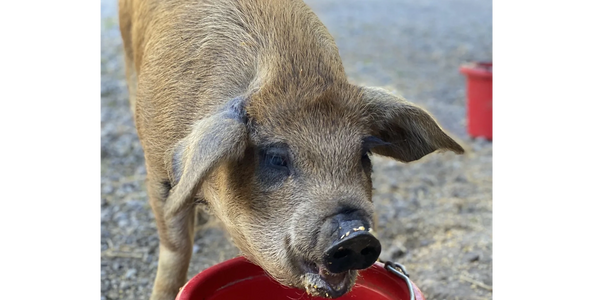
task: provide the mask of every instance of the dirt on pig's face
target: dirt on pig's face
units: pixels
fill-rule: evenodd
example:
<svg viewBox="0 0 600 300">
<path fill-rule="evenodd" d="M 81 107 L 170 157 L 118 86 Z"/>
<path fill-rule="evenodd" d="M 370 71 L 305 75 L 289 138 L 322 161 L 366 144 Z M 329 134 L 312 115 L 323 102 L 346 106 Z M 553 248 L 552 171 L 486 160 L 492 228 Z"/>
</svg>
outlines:
<svg viewBox="0 0 600 300">
<path fill-rule="evenodd" d="M 371 200 L 371 165 L 368 148 L 377 140 L 370 136 L 365 115 L 361 107 L 345 99 L 326 95 L 311 101 L 287 103 L 285 107 L 274 106 L 269 109 L 255 109 L 252 101 L 247 108 L 251 127 L 250 144 L 241 160 L 224 165 L 213 174 L 213 178 L 204 188 L 212 210 L 225 225 L 235 243 L 248 258 L 262 267 L 280 283 L 304 289 L 311 294 L 326 297 L 336 297 L 344 294 L 352 287 L 356 279 L 357 271 L 348 271 L 337 274 L 328 273 L 325 268 L 323 258 L 332 241 L 340 239 L 338 226 L 331 218 L 336 215 L 354 211 L 364 222 L 365 230 L 373 227 L 373 206 Z"/>
</svg>

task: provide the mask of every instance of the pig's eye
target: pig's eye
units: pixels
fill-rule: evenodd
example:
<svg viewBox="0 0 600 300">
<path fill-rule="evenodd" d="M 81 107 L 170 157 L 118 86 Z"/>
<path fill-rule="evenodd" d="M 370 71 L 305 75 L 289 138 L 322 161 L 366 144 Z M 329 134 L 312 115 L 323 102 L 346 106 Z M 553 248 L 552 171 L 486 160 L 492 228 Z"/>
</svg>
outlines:
<svg viewBox="0 0 600 300">
<path fill-rule="evenodd" d="M 275 190 L 281 187 L 292 174 L 293 163 L 288 146 L 284 144 L 276 144 L 274 145 L 270 145 L 264 146 L 258 149 L 258 164 L 256 170 L 256 176 L 257 182 L 261 183 L 261 187 L 267 190 Z"/>
<path fill-rule="evenodd" d="M 288 152 L 287 147 L 283 146 L 272 146 L 267 148 L 263 148 L 260 152 L 261 161 L 260 164 L 262 168 L 269 172 L 273 173 L 275 170 L 275 173 L 280 175 L 283 173 L 288 174 L 290 165 L 289 156 Z"/>
<path fill-rule="evenodd" d="M 287 166 L 287 161 L 283 156 L 274 154 L 276 155 L 271 154 L 270 156 L 269 154 L 268 160 L 271 166 L 282 168 L 288 167 Z"/>
</svg>

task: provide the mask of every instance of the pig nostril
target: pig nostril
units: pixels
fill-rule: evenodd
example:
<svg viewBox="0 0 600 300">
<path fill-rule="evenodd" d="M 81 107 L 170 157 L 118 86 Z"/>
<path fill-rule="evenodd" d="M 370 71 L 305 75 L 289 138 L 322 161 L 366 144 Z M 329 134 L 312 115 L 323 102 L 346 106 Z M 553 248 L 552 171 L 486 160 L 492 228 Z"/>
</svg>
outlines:
<svg viewBox="0 0 600 300">
<path fill-rule="evenodd" d="M 377 259 L 381 251 L 381 247 L 379 241 L 373 236 L 367 232 L 361 231 L 363 232 L 357 232 L 342 241 L 336 241 L 324 254 L 325 267 L 329 273 L 341 273 L 350 270 L 360 270 L 365 269 L 372 265 Z"/>
<path fill-rule="evenodd" d="M 349 249 L 343 249 L 334 253 L 333 257 L 336 259 L 340 259 L 345 257 L 351 254 L 353 252 Z"/>
<path fill-rule="evenodd" d="M 374 252 L 376 252 L 374 247 L 367 247 L 360 251 L 361 255 L 366 256 L 371 255 L 376 253 Z"/>
</svg>

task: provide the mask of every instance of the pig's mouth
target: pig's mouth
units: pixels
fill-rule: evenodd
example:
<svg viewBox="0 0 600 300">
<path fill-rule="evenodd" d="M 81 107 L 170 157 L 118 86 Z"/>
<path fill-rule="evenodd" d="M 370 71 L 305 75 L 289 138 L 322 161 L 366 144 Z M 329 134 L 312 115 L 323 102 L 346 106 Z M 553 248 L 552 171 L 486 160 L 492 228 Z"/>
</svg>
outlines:
<svg viewBox="0 0 600 300">
<path fill-rule="evenodd" d="M 304 262 L 302 268 L 305 273 L 302 276 L 304 287 L 307 293 L 313 296 L 316 296 L 330 298 L 336 298 L 342 296 L 350 290 L 356 281 L 357 271 L 355 270 L 346 271 L 341 273 L 330 273 L 323 264 L 311 262 Z"/>
</svg>

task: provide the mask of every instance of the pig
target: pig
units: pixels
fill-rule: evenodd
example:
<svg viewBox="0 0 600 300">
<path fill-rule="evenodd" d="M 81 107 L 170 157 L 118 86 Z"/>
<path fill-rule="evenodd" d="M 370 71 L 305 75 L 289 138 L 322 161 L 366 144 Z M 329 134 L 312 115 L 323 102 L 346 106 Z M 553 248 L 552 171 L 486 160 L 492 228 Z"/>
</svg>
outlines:
<svg viewBox="0 0 600 300">
<path fill-rule="evenodd" d="M 367 268 L 377 260 L 381 250 L 381 244 L 373 234 L 374 222 L 370 156 L 374 154 L 390 157 L 402 162 L 411 162 L 435 151 L 464 152 L 463 148 L 441 128 L 428 112 L 400 97 L 378 88 L 359 86 L 347 80 L 336 43 L 325 27 L 304 2 L 296 0 L 119 0 L 119 23 L 123 41 L 129 98 L 139 139 L 143 148 L 147 173 L 146 184 L 148 196 L 156 221 L 160 240 L 158 264 L 151 300 L 173 300 L 185 281 L 192 251 L 196 208 L 203 207 L 219 219 L 241 253 L 282 284 L 302 289 L 314 296 L 338 298 L 352 289 L 359 270 Z"/>
</svg>

